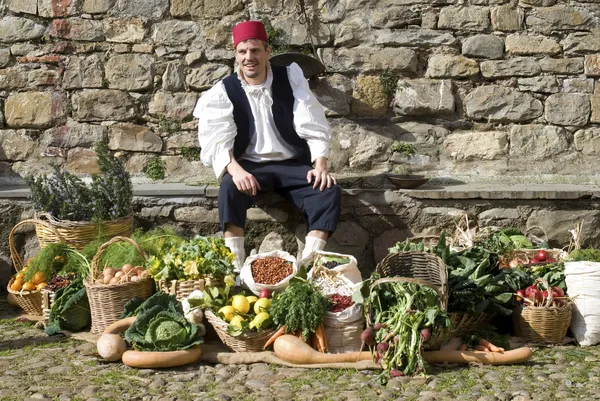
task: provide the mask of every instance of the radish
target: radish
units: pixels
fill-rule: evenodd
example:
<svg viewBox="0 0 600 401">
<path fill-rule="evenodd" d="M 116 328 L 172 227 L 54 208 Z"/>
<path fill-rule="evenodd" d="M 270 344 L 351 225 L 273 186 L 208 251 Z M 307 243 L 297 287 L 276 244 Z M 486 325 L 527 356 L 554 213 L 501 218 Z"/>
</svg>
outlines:
<svg viewBox="0 0 600 401">
<path fill-rule="evenodd" d="M 537 258 L 530 258 L 529 260 L 529 264 L 536 264 L 540 262 Z"/>
<path fill-rule="evenodd" d="M 374 326 L 374 330 L 376 331 L 380 330 L 383 326 L 381 323 L 376 323 Z"/>
<path fill-rule="evenodd" d="M 369 346 L 374 346 L 375 342 L 375 333 L 373 328 L 372 327 L 368 327 L 360 334 L 361 341 L 365 344 Z"/>
<path fill-rule="evenodd" d="M 271 298 L 272 296 L 272 292 L 268 289 L 264 288 L 260 291 L 259 296 L 259 298 Z"/>
<path fill-rule="evenodd" d="M 548 256 L 547 251 L 542 249 L 540 250 L 539 250 L 536 256 L 536 259 L 538 259 L 538 261 L 543 262 L 547 260 Z"/>
<path fill-rule="evenodd" d="M 564 297 L 565 295 L 565 294 L 562 288 L 558 286 L 556 286 L 552 287 L 552 289 L 553 293 L 555 290 L 558 294 L 558 297 Z"/>
<path fill-rule="evenodd" d="M 384 354 L 388 351 L 389 347 L 389 343 L 387 342 L 382 342 L 377 345 L 377 351 L 379 355 L 383 355 Z"/>
<path fill-rule="evenodd" d="M 402 371 L 395 369 L 391 369 L 390 372 L 390 376 L 393 377 L 401 377 L 405 375 Z"/>
<path fill-rule="evenodd" d="M 516 293 L 515 300 L 520 303 L 522 303 L 524 298 L 526 298 L 526 295 L 524 290 L 517 290 Z"/>
<path fill-rule="evenodd" d="M 431 330 L 428 328 L 424 328 L 421 330 L 421 334 L 422 336 L 423 342 L 427 342 L 429 339 L 431 335 Z"/>
</svg>

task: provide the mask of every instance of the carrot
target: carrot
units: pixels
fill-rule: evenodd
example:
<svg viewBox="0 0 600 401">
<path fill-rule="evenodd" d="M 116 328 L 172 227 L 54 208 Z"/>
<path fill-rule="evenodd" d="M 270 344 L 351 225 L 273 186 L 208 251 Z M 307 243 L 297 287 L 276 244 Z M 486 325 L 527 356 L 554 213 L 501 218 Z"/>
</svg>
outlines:
<svg viewBox="0 0 600 401">
<path fill-rule="evenodd" d="M 316 334 L 312 334 L 310 338 L 310 344 L 313 349 L 318 350 L 318 341 L 317 336 Z"/>
<path fill-rule="evenodd" d="M 265 344 L 263 348 L 264 349 L 266 350 L 271 344 L 273 344 L 276 339 L 285 333 L 286 327 L 286 325 L 283 325 L 271 336 Z"/>
<path fill-rule="evenodd" d="M 467 344 L 461 344 L 459 348 L 459 351 L 467 351 Z"/>
<path fill-rule="evenodd" d="M 475 351 L 479 351 L 490 352 L 490 350 L 486 347 L 482 345 L 476 345 L 474 348 Z"/>
<path fill-rule="evenodd" d="M 319 352 L 324 353 L 326 352 L 327 348 L 327 342 L 325 334 L 323 325 L 321 323 L 317 328 L 315 334 L 316 337 L 318 342 L 318 348 Z"/>
<path fill-rule="evenodd" d="M 486 347 L 489 351 L 494 352 L 504 352 L 504 349 L 501 348 L 496 346 L 488 341 L 484 339 L 480 339 L 479 344 L 480 345 Z"/>
</svg>

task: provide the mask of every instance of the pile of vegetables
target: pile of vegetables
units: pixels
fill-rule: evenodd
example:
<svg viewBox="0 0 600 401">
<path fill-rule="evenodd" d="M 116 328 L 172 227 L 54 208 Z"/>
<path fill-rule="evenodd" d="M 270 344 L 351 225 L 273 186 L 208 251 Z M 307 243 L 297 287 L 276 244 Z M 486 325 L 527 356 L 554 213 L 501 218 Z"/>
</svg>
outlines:
<svg viewBox="0 0 600 401">
<path fill-rule="evenodd" d="M 91 324 L 91 313 L 87 295 L 82 278 L 76 278 L 67 287 L 58 289 L 55 294 L 54 301 L 51 308 L 49 316 L 49 321 L 44 333 L 48 335 L 53 335 L 57 334 L 62 330 L 67 330 L 73 332 L 79 332 Z"/>
<path fill-rule="evenodd" d="M 183 242 L 166 250 L 161 254 L 157 254 L 150 256 L 146 264 L 149 274 L 156 280 L 195 280 L 207 277 L 222 278 L 227 275 L 233 273 L 233 266 L 234 256 L 226 246 L 222 238 L 197 236 L 194 238 Z"/>
<path fill-rule="evenodd" d="M 546 306 L 551 295 L 552 299 L 552 303 L 548 306 L 555 306 L 559 307 L 565 305 L 568 299 L 565 295 L 564 291 L 561 287 L 557 286 L 546 288 L 542 281 L 540 280 L 531 285 L 526 288 L 517 290 L 515 294 L 516 301 L 525 307 L 530 306 Z"/>
<path fill-rule="evenodd" d="M 302 337 L 303 340 L 314 347 L 321 352 L 325 352 L 327 346 L 322 321 L 329 308 L 330 303 L 329 299 L 322 295 L 318 289 L 311 283 L 299 277 L 295 277 L 290 281 L 290 285 L 281 293 L 274 296 L 271 309 L 271 316 L 278 330 L 268 341 L 265 346 L 266 350 L 278 337 L 285 333 L 295 334 Z M 309 341 L 311 336 L 313 336 L 313 340 Z"/>
<path fill-rule="evenodd" d="M 422 354 L 423 347 L 432 337 L 444 332 L 450 325 L 450 320 L 447 314 L 442 308 L 438 294 L 431 287 L 407 282 L 390 282 L 380 283 L 369 291 L 372 284 L 381 277 L 375 272 L 368 281 L 364 281 L 363 292 L 368 294 L 364 301 L 365 309 L 369 315 L 368 320 L 371 324 L 361 335 L 362 342 L 370 346 L 375 359 L 384 369 L 377 379 L 382 383 L 386 383 L 390 377 L 395 377 L 424 372 L 426 367 Z"/>
<path fill-rule="evenodd" d="M 135 297 L 125 305 L 125 311 L 121 318 L 136 316 L 136 320 L 126 331 L 124 337 L 126 342 L 134 349 L 140 351 L 171 351 L 188 349 L 203 342 L 204 327 L 189 322 L 185 317 L 181 303 L 173 295 L 157 292 L 145 301 Z"/>
</svg>

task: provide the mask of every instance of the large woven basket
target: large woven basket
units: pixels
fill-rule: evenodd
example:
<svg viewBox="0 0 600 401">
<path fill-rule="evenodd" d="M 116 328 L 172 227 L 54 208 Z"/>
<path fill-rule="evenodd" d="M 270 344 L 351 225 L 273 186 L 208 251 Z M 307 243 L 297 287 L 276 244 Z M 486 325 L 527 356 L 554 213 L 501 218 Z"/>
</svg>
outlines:
<svg viewBox="0 0 600 401">
<path fill-rule="evenodd" d="M 228 323 L 216 316 L 211 310 L 208 309 L 204 311 L 207 320 L 215 330 L 220 339 L 227 348 L 234 352 L 262 352 L 264 346 L 270 337 L 275 333 L 275 329 L 269 329 L 256 332 L 252 331 L 248 331 L 236 337 L 232 336 L 227 333 L 227 329 Z"/>
<path fill-rule="evenodd" d="M 27 314 L 36 315 L 43 315 L 41 291 L 15 291 L 11 289 L 14 279 L 14 278 L 10 280 L 7 288 L 8 292 L 13 295 L 16 302 Z M 62 238 L 61 236 L 54 227 L 47 223 L 39 220 L 27 219 L 16 224 L 11 231 L 9 235 L 9 249 L 13 265 L 17 273 L 23 270 L 25 264 L 20 254 L 16 248 L 14 237 L 20 227 L 28 224 L 32 224 L 42 226 L 49 232 L 53 232 L 59 243 Z"/>
<path fill-rule="evenodd" d="M 89 243 L 93 241 L 100 236 L 110 238 L 117 236 L 127 237 L 131 236 L 133 229 L 133 217 L 132 215 L 113 220 L 97 223 L 89 221 L 72 221 L 58 220 L 48 213 L 37 213 L 36 220 L 47 224 L 36 223 L 36 233 L 42 249 L 50 243 L 63 242 L 75 249 L 82 250 Z M 48 228 L 49 224 L 53 229 Z"/>
<path fill-rule="evenodd" d="M 43 289 L 41 290 L 42 306 L 42 310 L 43 320 L 48 323 L 51 309 L 54 302 L 56 292 L 48 290 Z"/>
<path fill-rule="evenodd" d="M 205 287 L 204 279 L 199 279 L 197 280 L 161 280 L 157 281 L 158 290 L 168 294 L 173 295 L 179 300 L 186 298 L 195 290 L 203 291 Z"/>
<path fill-rule="evenodd" d="M 448 286 L 447 269 L 443 261 L 437 256 L 431 253 L 415 251 L 389 253 L 376 267 L 376 271 L 384 278 L 374 282 L 372 286 L 391 281 L 410 282 L 431 287 L 437 292 L 440 300 L 441 308 L 446 312 L 448 303 Z M 431 350 L 439 349 L 445 343 L 448 334 L 447 330 L 441 332 L 435 333 L 425 345 L 424 343 L 424 348 Z"/>
<path fill-rule="evenodd" d="M 514 332 L 515 336 L 522 338 L 525 342 L 542 343 L 561 343 L 565 337 L 571 321 L 572 315 L 572 303 L 568 298 L 563 306 L 552 306 L 553 298 L 550 290 L 546 303 L 542 306 L 523 306 L 519 305 L 513 312 L 512 319 Z M 536 282 L 543 282 L 547 288 L 549 288 L 546 280 L 539 278 Z"/>
<path fill-rule="evenodd" d="M 141 256 L 145 259 L 147 258 L 146 254 L 140 249 L 136 242 L 129 238 L 117 236 L 100 246 L 91 263 L 91 272 L 87 279 L 84 283 L 89 301 L 92 320 L 91 329 L 92 333 L 99 334 L 103 332 L 105 328 L 119 319 L 124 310 L 124 305 L 130 300 L 135 297 L 146 299 L 154 293 L 154 281 L 148 277 L 135 282 L 129 282 L 110 285 L 94 283 L 100 271 L 99 261 L 102 254 L 109 246 L 117 242 L 127 242 L 133 245 Z"/>
</svg>

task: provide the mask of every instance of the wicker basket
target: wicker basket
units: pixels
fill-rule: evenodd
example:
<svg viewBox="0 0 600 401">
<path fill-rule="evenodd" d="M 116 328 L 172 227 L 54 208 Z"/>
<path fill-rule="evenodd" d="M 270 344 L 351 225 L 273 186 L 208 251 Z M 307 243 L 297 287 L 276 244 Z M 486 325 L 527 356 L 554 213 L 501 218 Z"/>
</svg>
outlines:
<svg viewBox="0 0 600 401">
<path fill-rule="evenodd" d="M 48 323 L 51 309 L 55 299 L 55 296 L 56 292 L 54 291 L 47 290 L 43 289 L 44 290 L 41 290 L 42 306 L 42 310 L 43 320 Z"/>
<path fill-rule="evenodd" d="M 460 312 L 453 312 L 449 314 L 452 325 L 447 338 L 459 337 L 466 333 L 471 332 L 490 322 L 495 314 L 485 313 L 472 314 Z"/>
<path fill-rule="evenodd" d="M 208 309 L 204 311 L 207 320 L 215 330 L 218 336 L 228 349 L 235 352 L 262 352 L 264 346 L 270 337 L 275 333 L 275 329 L 269 329 L 256 332 L 246 332 L 236 337 L 231 336 L 227 332 L 228 323 L 216 316 L 211 310 Z"/>
<path fill-rule="evenodd" d="M 405 282 L 412 282 L 417 284 L 429 286 L 436 291 L 439 297 L 442 309 L 446 312 L 448 303 L 448 286 L 447 269 L 443 261 L 435 255 L 430 253 L 415 251 L 390 253 L 377 265 L 376 270 L 383 278 L 374 282 L 372 287 L 379 284 L 392 281 Z M 423 347 L 430 350 L 438 349 L 445 343 L 447 336 L 448 330 L 436 333 Z"/>
<path fill-rule="evenodd" d="M 152 295 L 154 291 L 154 281 L 148 277 L 135 282 L 130 282 L 119 284 L 110 285 L 102 284 L 96 284 L 94 281 L 98 274 L 99 270 L 99 261 L 104 250 L 114 243 L 119 242 L 127 242 L 135 246 L 140 255 L 146 260 L 147 256 L 131 238 L 117 236 L 100 246 L 91 263 L 91 272 L 87 279 L 84 283 L 89 301 L 92 320 L 91 329 L 92 333 L 99 334 L 103 332 L 106 327 L 118 320 L 124 309 L 124 305 L 130 300 L 135 297 L 146 299 Z"/>
<path fill-rule="evenodd" d="M 39 213 L 35 215 L 38 222 L 44 222 L 48 224 L 36 223 L 36 233 L 42 249 L 50 243 L 63 242 L 73 248 L 80 250 L 84 248 L 87 244 L 95 240 L 100 235 L 107 238 L 111 238 L 116 236 L 129 237 L 133 231 L 133 217 L 132 215 L 113 220 L 96 223 L 88 221 L 66 221 L 56 219 L 48 213 Z M 53 229 L 48 229 L 50 225 Z"/>
<path fill-rule="evenodd" d="M 186 298 L 195 290 L 203 291 L 205 287 L 204 279 L 199 279 L 197 280 L 173 280 L 169 281 L 165 280 L 160 280 L 156 282 L 157 284 L 158 290 L 168 294 L 173 295 L 179 300 Z"/>
<path fill-rule="evenodd" d="M 11 289 L 14 279 L 14 278 L 10 280 L 7 288 L 8 292 L 13 295 L 16 302 L 27 314 L 36 315 L 42 315 L 42 297 L 41 292 L 37 290 L 33 291 L 15 291 Z M 30 219 L 19 222 L 14 226 L 9 235 L 9 249 L 13 265 L 17 273 L 21 271 L 25 266 L 24 262 L 16 248 L 14 237 L 17 231 L 20 227 L 28 224 L 32 224 L 42 226 L 49 232 L 54 232 L 54 234 L 58 240 L 62 239 L 61 235 L 49 224 L 39 220 Z"/>
<path fill-rule="evenodd" d="M 515 336 L 522 338 L 525 342 L 544 343 L 561 343 L 565 336 L 570 325 L 572 314 L 572 302 L 567 299 L 565 305 L 561 306 L 552 306 L 553 298 L 550 290 L 546 303 L 542 306 L 534 306 L 530 305 L 524 307 L 520 305 L 513 311 L 512 319 L 514 332 Z M 548 283 L 545 279 L 538 278 L 534 284 L 541 282 L 549 289 Z"/>
</svg>

